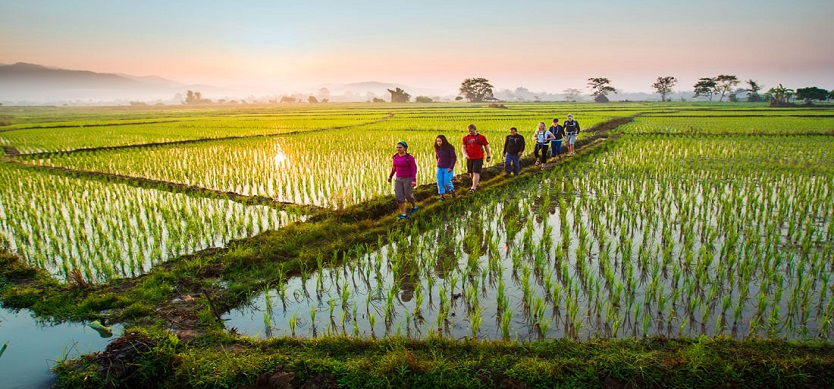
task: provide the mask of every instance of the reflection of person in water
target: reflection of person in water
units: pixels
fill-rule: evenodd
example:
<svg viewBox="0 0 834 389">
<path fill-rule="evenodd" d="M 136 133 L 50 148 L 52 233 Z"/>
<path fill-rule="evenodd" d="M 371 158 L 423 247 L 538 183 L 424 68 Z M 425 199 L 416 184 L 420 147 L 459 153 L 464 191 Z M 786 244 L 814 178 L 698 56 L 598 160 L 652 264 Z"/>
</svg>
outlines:
<svg viewBox="0 0 834 389">
<path fill-rule="evenodd" d="M 457 263 L 456 248 L 458 247 L 454 240 L 456 233 L 450 226 L 451 225 L 445 222 L 438 231 L 437 240 L 436 244 L 438 248 L 434 269 L 437 276 L 442 279 L 445 279 Z"/>
<path fill-rule="evenodd" d="M 399 269 L 399 274 L 395 275 L 398 287 L 401 289 L 400 300 L 403 302 L 407 302 L 411 301 L 414 295 L 415 287 L 415 282 L 419 282 L 419 278 L 417 276 L 417 271 L 412 260 L 408 259 L 403 261 Z"/>
<path fill-rule="evenodd" d="M 412 300 L 414 293 L 414 286 L 411 275 L 410 273 L 405 273 L 400 276 L 399 282 L 399 288 L 401 289 L 400 300 L 403 302 L 408 302 Z"/>
</svg>

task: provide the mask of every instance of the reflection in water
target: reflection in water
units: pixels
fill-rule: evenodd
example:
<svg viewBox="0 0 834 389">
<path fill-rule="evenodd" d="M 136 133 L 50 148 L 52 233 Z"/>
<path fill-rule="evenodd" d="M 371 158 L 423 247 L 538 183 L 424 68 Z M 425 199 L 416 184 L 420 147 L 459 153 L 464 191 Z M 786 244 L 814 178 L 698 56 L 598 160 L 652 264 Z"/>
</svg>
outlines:
<svg viewBox="0 0 834 389">
<path fill-rule="evenodd" d="M 761 203 L 752 208 L 755 199 L 778 197 L 748 188 L 745 194 L 754 200 L 733 202 L 721 195 L 724 183 L 694 181 L 646 184 L 623 178 L 589 179 L 584 192 L 576 192 L 567 180 L 548 179 L 490 197 L 474 197 L 468 210 L 449 217 L 414 221 L 389 234 L 386 246 L 350 257 L 342 268 L 318 270 L 306 278 L 293 278 L 272 294 L 283 302 L 265 311 L 263 295 L 253 300 L 250 306 L 228 312 L 228 325 L 249 336 L 311 336 L 341 334 L 372 337 L 382 334 L 424 338 L 436 333 L 454 339 L 467 337 L 527 340 L 561 338 L 722 335 L 743 338 L 750 336 L 776 336 L 794 339 L 834 337 L 826 312 L 834 310 L 834 281 L 827 274 L 832 242 L 825 234 L 831 222 L 829 216 L 804 215 L 812 223 L 784 213 L 784 220 L 767 210 L 787 206 Z M 819 204 L 790 204 L 797 209 L 828 209 Z M 260 326 L 262 314 L 273 317 L 266 329 Z M 818 201 L 812 196 L 784 201 Z M 297 326 L 287 329 L 291 317 Z M 817 240 L 821 244 L 795 244 Z"/>
<path fill-rule="evenodd" d="M 49 369 L 59 360 L 100 351 L 104 349 L 111 339 L 103 338 L 99 332 L 92 329 L 83 323 L 72 323 L 52 324 L 36 320 L 27 310 L 13 311 L 0 308 L 0 344 L 8 344 L 0 360 L 0 385 L 4 388 L 48 388 L 53 384 L 54 376 Z M 109 326 L 111 332 L 121 333 L 121 325 Z"/>
<path fill-rule="evenodd" d="M 288 158 L 285 154 L 280 143 L 276 142 L 274 144 L 274 152 L 275 154 L 273 158 L 275 167 L 277 169 L 285 168 L 288 163 Z M 257 157 L 256 160 L 257 163 Z"/>
</svg>

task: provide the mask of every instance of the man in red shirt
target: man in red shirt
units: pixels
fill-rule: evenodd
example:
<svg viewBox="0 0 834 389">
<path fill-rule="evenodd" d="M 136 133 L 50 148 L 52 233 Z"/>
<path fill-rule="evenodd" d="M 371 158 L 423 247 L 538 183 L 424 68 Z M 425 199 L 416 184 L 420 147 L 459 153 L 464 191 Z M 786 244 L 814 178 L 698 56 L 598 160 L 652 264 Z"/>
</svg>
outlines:
<svg viewBox="0 0 834 389">
<path fill-rule="evenodd" d="M 471 124 L 467 126 L 469 134 L 463 137 L 463 155 L 467 162 L 467 171 L 470 175 L 472 183 L 469 193 L 473 193 L 478 187 L 481 171 L 483 166 L 484 152 L 486 150 L 486 160 L 488 163 L 491 159 L 491 151 L 487 140 L 485 136 L 478 133 L 474 124 Z"/>
</svg>

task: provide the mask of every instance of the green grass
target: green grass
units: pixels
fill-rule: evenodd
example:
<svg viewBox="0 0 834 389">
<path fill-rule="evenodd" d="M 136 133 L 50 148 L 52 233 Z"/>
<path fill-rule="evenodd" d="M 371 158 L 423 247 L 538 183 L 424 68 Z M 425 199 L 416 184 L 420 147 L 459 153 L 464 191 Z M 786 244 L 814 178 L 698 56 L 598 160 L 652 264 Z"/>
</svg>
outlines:
<svg viewBox="0 0 834 389">
<path fill-rule="evenodd" d="M 470 104 L 384 105 L 340 105 L 313 107 L 180 108 L 40 109 L 0 108 L 17 130 L 0 133 L 0 143 L 35 150 L 59 150 L 86 147 L 87 141 L 64 146 L 57 138 L 39 140 L 39 134 L 10 142 L 8 134 L 38 131 L 38 126 L 51 126 L 54 133 L 79 134 L 81 123 L 98 124 L 90 135 L 118 123 L 127 133 L 100 141 L 98 146 L 131 145 L 168 140 L 163 133 L 145 134 L 141 123 L 161 121 L 239 123 L 251 134 L 263 134 L 269 120 L 290 119 L 298 130 L 365 122 L 394 113 L 388 120 L 352 129 L 374 133 L 390 132 L 391 139 L 445 131 L 462 134 L 464 125 L 474 121 L 497 144 L 510 124 L 525 130 L 536 123 L 573 113 L 584 127 L 641 112 L 643 116 L 604 141 L 585 135 L 579 157 L 543 174 L 530 167 L 517 181 L 493 177 L 498 169 L 485 173 L 484 191 L 442 204 L 431 201 L 435 188 L 429 184 L 417 189 L 421 210 L 409 223 L 394 223 L 391 196 L 376 197 L 335 210 L 315 213 L 307 221 L 228 243 L 226 247 L 185 255 L 157 265 L 142 277 L 112 280 L 98 285 L 66 284 L 10 255 L 0 255 L 0 299 L 6 307 L 31 309 L 36 315 L 54 320 L 88 320 L 106 317 L 109 322 L 124 322 L 133 328 L 118 340 L 134 344 L 137 353 L 125 375 L 109 368 L 107 356 L 86 356 L 61 362 L 56 369 L 62 386 L 238 387 L 270 378 L 295 385 L 330 383 L 351 387 L 487 387 L 504 386 L 553 387 L 646 386 L 667 387 L 834 387 L 834 353 L 829 342 L 750 338 L 742 341 L 720 337 L 642 338 L 577 342 L 563 339 L 523 343 L 507 342 L 458 341 L 433 337 L 422 342 L 393 337 L 374 340 L 338 337 L 305 340 L 290 338 L 257 341 L 223 331 L 213 315 L 248 302 L 253 295 L 318 265 L 340 266 L 350 252 L 376 250 L 392 241 L 434 229 L 435 220 L 468 213 L 500 198 L 525 214 L 478 215 L 474 220 L 513 220 L 521 226 L 516 239 L 527 239 L 527 225 L 538 226 L 527 213 L 543 205 L 527 195 L 565 193 L 589 194 L 591 179 L 596 176 L 619 190 L 609 193 L 610 202 L 643 199 L 649 185 L 662 181 L 669 192 L 634 209 L 646 215 L 672 215 L 671 208 L 688 209 L 690 201 L 679 201 L 693 188 L 728 188 L 726 193 L 741 195 L 758 187 L 771 188 L 770 178 L 789 188 L 812 181 L 817 189 L 832 181 L 831 142 L 823 110 L 770 110 L 762 105 L 640 104 L 508 104 L 508 110 L 494 110 Z M 819 224 L 828 230 L 813 230 L 814 214 L 830 215 L 830 207 L 812 201 L 831 194 L 828 188 L 820 193 L 797 194 L 808 207 L 782 207 L 786 244 L 794 254 L 815 253 L 810 275 L 781 262 L 779 267 L 758 266 L 756 261 L 783 261 L 784 257 L 747 254 L 722 261 L 734 264 L 732 275 L 767 282 L 766 290 L 784 289 L 785 303 L 793 295 L 818 297 L 827 284 L 825 254 L 830 252 L 831 221 L 824 216 Z M 667 300 L 695 306 L 708 295 L 714 274 L 687 267 Z M 664 258 L 664 250 L 652 248 L 632 263 L 623 287 L 621 305 L 640 305 L 629 293 L 651 289 L 652 270 L 640 261 L 644 258 Z M 566 265 L 562 302 L 588 291 L 605 270 L 572 262 Z M 152 151 L 190 149 L 190 144 L 46 157 L 82 160 Z M 734 231 L 749 229 L 730 213 L 716 215 L 729 242 Z M 186 343 L 186 335 L 171 330 L 171 318 L 193 320 L 196 337 Z M 720 197 L 721 208 L 760 220 L 773 218 L 745 208 L 731 208 L 731 197 Z M 796 123 L 801 135 L 784 136 L 770 126 L 774 115 L 777 121 Z M 640 243 L 616 239 L 611 247 L 616 250 L 640 252 Z M 578 204 L 590 213 L 602 213 L 599 203 L 581 200 Z M 737 285 L 734 293 L 746 293 L 754 306 L 760 294 L 758 288 L 747 291 Z M 635 230 L 636 221 L 615 223 L 613 229 Z M 827 301 L 812 302 L 830 317 L 832 304 Z M 681 135 L 692 122 L 703 124 L 693 135 Z M 199 144 L 246 145 L 249 139 Z M 183 125 L 180 140 L 199 137 Z M 650 221 L 658 232 L 657 239 L 664 239 L 664 224 Z M 530 189 L 530 183 L 547 181 L 559 185 Z M 685 231 L 669 230 L 684 246 Z M 754 242 L 739 239 L 737 247 L 754 247 Z M 765 330 L 774 310 L 763 311 Z M 525 196 L 495 196 L 524 189 Z M 569 244 L 583 242 L 578 229 Z M 645 317 L 633 309 L 626 313 L 640 320 Z M 303 135 L 279 135 L 272 139 L 299 138 Z M 677 222 L 694 223 L 688 213 Z M 233 133 L 223 126 L 214 136 Z M 563 230 L 558 224 L 550 230 L 555 234 Z M 304 117 L 336 117 L 307 121 Z M 567 204 L 556 198 L 550 206 Z M 685 255 L 673 259 L 686 265 Z M 563 242 L 554 238 L 553 250 Z M 350 151 L 336 155 L 351 158 Z M 576 218 L 572 210 L 565 220 Z"/>
<path fill-rule="evenodd" d="M 126 336 L 138 351 L 138 362 L 125 368 L 104 362 L 104 368 L 110 368 L 110 375 L 98 374 L 90 359 L 61 361 L 56 367 L 61 385 L 67 387 L 109 386 L 202 387 L 235 387 L 272 381 L 294 386 L 315 383 L 359 388 L 416 387 L 424 388 L 445 387 L 477 388 L 510 386 L 515 387 L 598 387 L 602 386 L 711 388 L 716 387 L 828 387 L 834 384 L 834 348 L 829 344 L 803 344 L 766 340 L 737 341 L 724 338 L 671 339 L 653 338 L 610 341 L 598 340 L 581 343 L 565 340 L 526 343 L 437 340 L 413 341 L 400 338 L 365 340 L 346 337 L 328 337 L 314 340 L 278 339 L 267 342 L 258 342 L 220 335 L 187 345 L 161 331 L 130 330 Z"/>
</svg>

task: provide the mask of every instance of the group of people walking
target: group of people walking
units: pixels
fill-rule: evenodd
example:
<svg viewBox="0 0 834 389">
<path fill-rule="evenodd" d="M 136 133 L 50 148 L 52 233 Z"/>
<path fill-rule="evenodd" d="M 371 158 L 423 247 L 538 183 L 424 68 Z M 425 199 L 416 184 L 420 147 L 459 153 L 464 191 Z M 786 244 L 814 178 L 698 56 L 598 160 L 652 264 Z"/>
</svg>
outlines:
<svg viewBox="0 0 834 389">
<path fill-rule="evenodd" d="M 570 113 L 563 125 L 559 125 L 559 118 L 554 118 L 551 125 L 547 130 L 544 122 L 540 122 L 536 131 L 532 136 L 536 141 L 534 152 L 536 159 L 536 165 L 543 169 L 548 159 L 548 149 L 550 146 L 550 158 L 556 158 L 561 159 L 562 153 L 562 145 L 563 141 L 567 143 L 568 148 L 567 153 L 572 156 L 575 155 L 574 147 L 577 134 L 581 131 L 578 123 Z"/>
<path fill-rule="evenodd" d="M 559 119 L 553 119 L 549 130 L 544 122 L 540 122 L 532 137 L 536 142 L 534 150 L 537 166 L 544 170 L 548 159 L 548 149 L 550 145 L 550 158 L 561 159 L 563 141 L 567 143 L 567 154 L 575 155 L 574 147 L 577 135 L 580 131 L 579 123 L 573 119 L 573 114 L 568 114 L 563 126 L 559 124 Z M 408 146 L 405 141 L 399 141 L 396 145 L 397 152 L 393 157 L 392 168 L 388 178 L 388 183 L 394 179 L 394 191 L 399 210 L 399 220 L 405 219 L 419 209 L 413 194 L 413 189 L 416 185 L 417 166 L 414 157 L 407 152 Z M 467 126 L 468 134 L 462 138 L 462 151 L 472 183 L 468 193 L 474 193 L 478 188 L 484 161 L 491 162 L 492 153 L 487 138 L 478 132 L 474 123 Z M 456 192 L 452 182 L 454 167 L 457 161 L 456 150 L 444 135 L 438 135 L 435 140 L 436 174 L 439 200 L 443 202 L 448 196 L 456 197 Z M 525 150 L 525 140 L 515 127 L 510 127 L 510 134 L 506 136 L 502 153 L 504 157 L 505 176 L 512 174 L 517 176 L 520 170 L 520 160 Z M 410 203 L 411 207 L 406 213 L 405 202 Z"/>
</svg>

